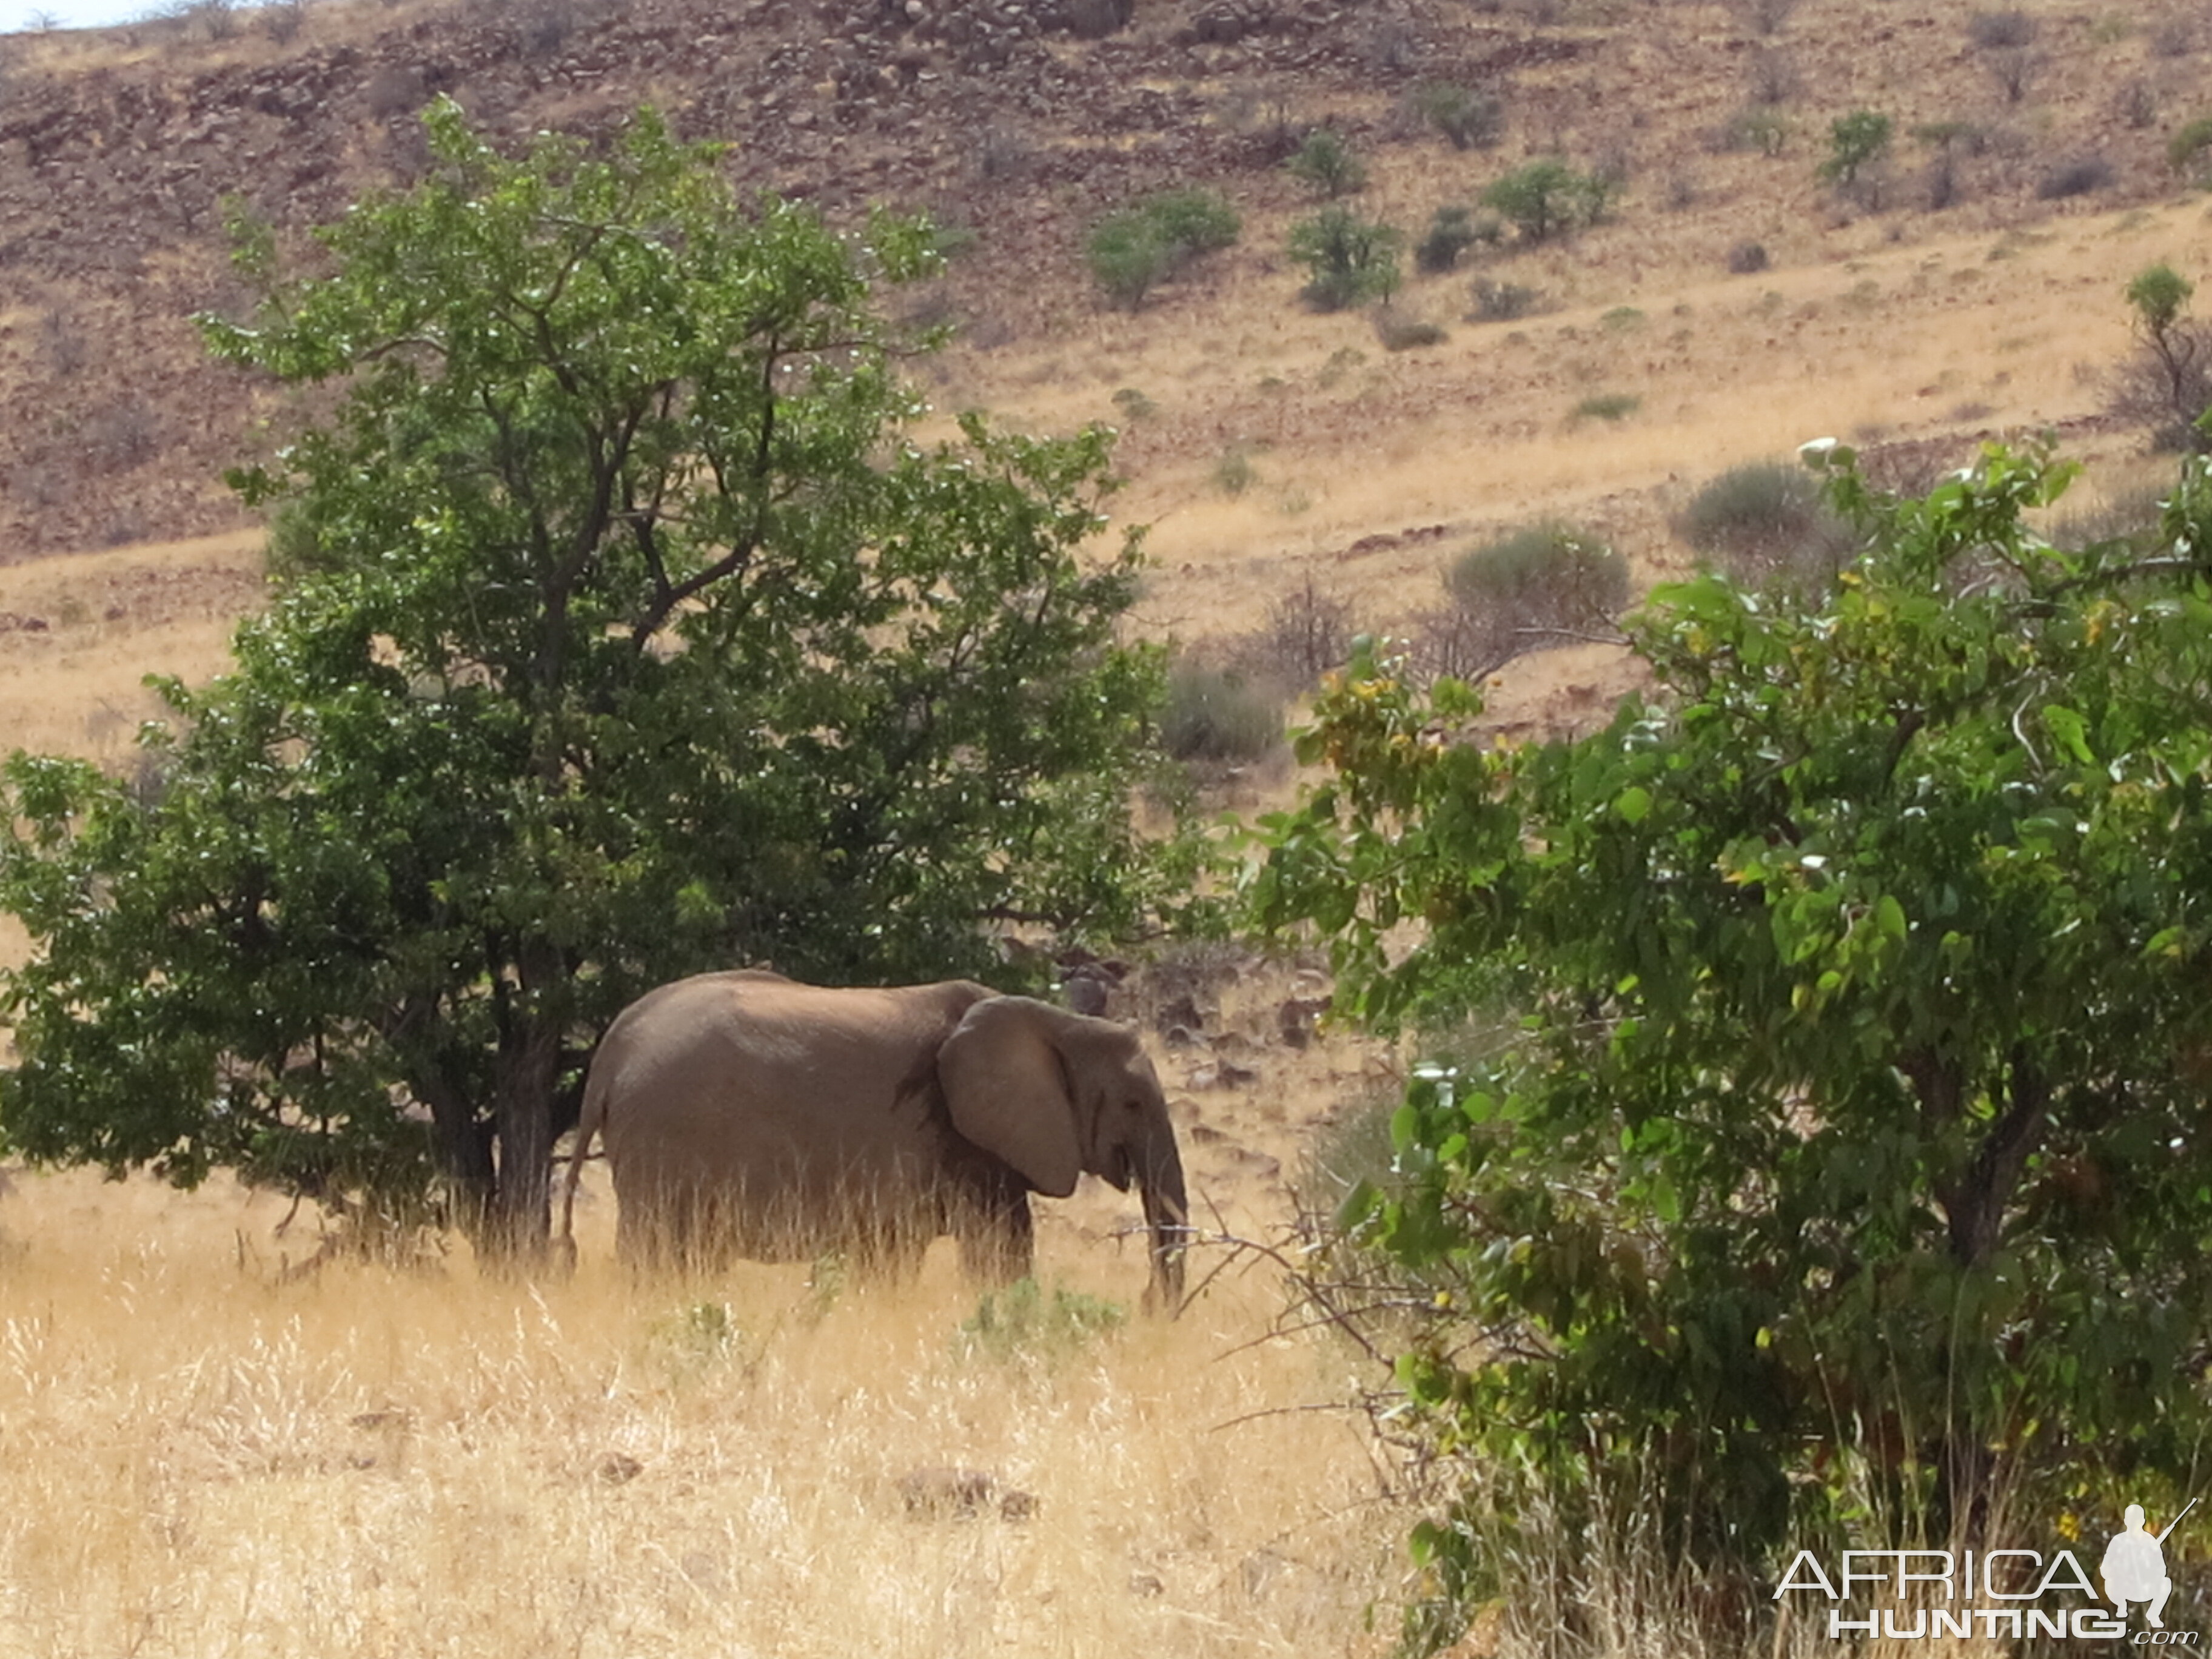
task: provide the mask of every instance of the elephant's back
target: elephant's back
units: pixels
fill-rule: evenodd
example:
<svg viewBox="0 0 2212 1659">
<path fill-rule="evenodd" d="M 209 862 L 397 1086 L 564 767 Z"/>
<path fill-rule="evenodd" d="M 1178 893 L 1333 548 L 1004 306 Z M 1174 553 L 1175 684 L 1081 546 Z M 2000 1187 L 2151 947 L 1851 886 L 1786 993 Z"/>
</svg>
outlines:
<svg viewBox="0 0 2212 1659">
<path fill-rule="evenodd" d="M 771 975 L 722 973 L 678 981 L 639 1000 L 611 1028 L 599 1062 L 611 1066 L 604 1132 L 617 1184 L 742 1188 L 752 1205 L 787 1203 L 809 1209 L 859 1192 L 908 1188 L 927 1179 L 938 1159 L 941 1103 L 935 1094 L 935 1052 L 969 1006 L 992 992 L 961 981 L 915 988 L 832 989 L 804 986 Z"/>
</svg>

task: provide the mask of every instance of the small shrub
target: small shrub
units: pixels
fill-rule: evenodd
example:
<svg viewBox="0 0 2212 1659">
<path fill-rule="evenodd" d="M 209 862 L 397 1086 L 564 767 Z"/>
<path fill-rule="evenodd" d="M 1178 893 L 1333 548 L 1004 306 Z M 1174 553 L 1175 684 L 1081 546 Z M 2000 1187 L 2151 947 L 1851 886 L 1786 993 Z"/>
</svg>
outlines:
<svg viewBox="0 0 2212 1659">
<path fill-rule="evenodd" d="M 1722 148 L 1735 151 L 1751 150 L 1772 159 L 1784 152 L 1790 132 L 1790 123 L 1782 112 L 1771 107 L 1754 106 L 1738 112 L 1722 131 Z"/>
<path fill-rule="evenodd" d="M 1138 210 L 1156 228 L 1178 260 L 1186 260 L 1231 246 L 1237 240 L 1242 229 L 1240 218 L 1225 198 L 1218 192 L 1196 187 L 1163 191 L 1145 198 Z"/>
<path fill-rule="evenodd" d="M 1504 106 L 1498 97 L 1455 83 L 1439 82 L 1425 84 L 1413 94 L 1413 106 L 1420 118 L 1443 133 L 1455 150 L 1491 147 L 1497 143 L 1504 129 Z"/>
<path fill-rule="evenodd" d="M 1367 361 L 1365 355 L 1354 347 L 1341 347 L 1332 354 L 1316 376 L 1317 383 L 1322 389 L 1330 389 L 1340 384 L 1352 369 L 1363 366 Z"/>
<path fill-rule="evenodd" d="M 2036 191 L 2039 200 L 2063 199 L 2098 191 L 2109 186 L 2116 177 L 2112 166 L 2101 156 L 2090 155 L 2070 158 L 2051 168 L 2039 182 Z"/>
<path fill-rule="evenodd" d="M 1132 387 L 1123 387 L 1112 393 L 1111 403 L 1125 419 L 1133 422 L 1148 419 L 1157 413 L 1157 404 L 1142 392 Z"/>
<path fill-rule="evenodd" d="M 1428 230 L 1415 251 L 1417 269 L 1426 274 L 1437 274 L 1452 270 L 1467 249 L 1479 243 L 1493 246 L 1502 235 L 1502 225 L 1494 218 L 1475 219 L 1468 207 L 1447 206 L 1437 210 Z"/>
<path fill-rule="evenodd" d="M 2176 173 L 2193 173 L 2200 185 L 2212 182 L 2203 169 L 2208 156 L 2212 156 L 2212 115 L 2195 118 L 2178 129 L 2167 145 L 2167 161 Z"/>
<path fill-rule="evenodd" d="M 1213 484 L 1222 493 L 1235 498 L 1243 495 L 1258 478 L 1257 470 L 1246 450 L 1240 446 L 1229 449 L 1216 465 L 1213 474 Z"/>
<path fill-rule="evenodd" d="M 272 42 L 280 45 L 288 45 L 296 39 L 304 26 L 306 15 L 306 0 L 272 0 L 259 9 L 264 33 Z"/>
<path fill-rule="evenodd" d="M 1539 242 L 1601 218 L 1610 205 L 1613 183 L 1598 173 L 1581 174 L 1554 157 L 1530 163 L 1492 184 L 1483 191 L 1480 201 L 1513 224 L 1522 240 Z"/>
<path fill-rule="evenodd" d="M 1393 352 L 1437 346 L 1447 342 L 1449 336 L 1441 325 L 1419 319 L 1407 316 L 1386 305 L 1376 308 L 1371 319 L 1377 339 L 1386 350 Z"/>
<path fill-rule="evenodd" d="M 1166 277 L 1170 264 L 1168 252 L 1151 224 L 1139 213 L 1125 211 L 1109 215 L 1092 228 L 1087 247 L 1088 265 L 1093 279 L 1113 302 L 1132 311 L 1139 308 L 1153 287 Z"/>
<path fill-rule="evenodd" d="M 1607 625 L 1628 601 L 1630 574 L 1621 555 L 1571 526 L 1551 523 L 1522 527 L 1461 555 L 1445 571 L 1445 586 L 1453 603 L 1449 611 L 1430 621 L 1427 655 L 1431 672 L 1472 679 L 1488 673 L 1519 655 Z"/>
<path fill-rule="evenodd" d="M 527 61 L 555 57 L 562 51 L 581 21 L 576 0 L 525 0 L 514 16 L 514 40 L 517 53 Z"/>
<path fill-rule="evenodd" d="M 2160 58 L 2176 58 L 2190 56 L 2197 49 L 2197 28 L 2187 19 L 2173 19 L 2160 24 L 2151 33 L 2149 46 L 2153 53 Z"/>
<path fill-rule="evenodd" d="M 1397 254 L 1402 240 L 1397 230 L 1381 223 L 1361 221 L 1342 206 L 1332 205 L 1291 228 L 1289 248 L 1291 258 L 1308 269 L 1310 279 L 1301 293 L 1309 304 L 1324 312 L 1344 309 L 1373 299 L 1388 299 L 1398 285 Z"/>
<path fill-rule="evenodd" d="M 1698 552 L 1717 558 L 1740 579 L 1755 581 L 1828 581 L 1856 544 L 1849 528 L 1827 507 L 1814 476 L 1800 465 L 1779 461 L 1753 463 L 1734 468 L 1709 482 L 1694 495 L 1678 523 L 1679 534 Z"/>
<path fill-rule="evenodd" d="M 1365 167 L 1340 134 L 1329 126 L 1321 126 L 1310 134 L 1285 164 L 1291 173 L 1331 201 L 1364 188 L 1366 179 Z"/>
<path fill-rule="evenodd" d="M 1485 322 L 1516 320 L 1531 314 L 1539 308 L 1542 297 L 1540 291 L 1530 286 L 1478 276 L 1472 286 L 1474 307 L 1468 319 Z"/>
<path fill-rule="evenodd" d="M 1818 170 L 1821 180 L 1844 187 L 1853 185 L 1889 148 L 1893 129 L 1890 116 L 1863 108 L 1838 118 L 1831 125 L 1831 152 Z"/>
<path fill-rule="evenodd" d="M 1625 393 L 1603 393 L 1585 398 L 1576 406 L 1572 417 L 1577 422 L 1592 419 L 1616 422 L 1636 412 L 1641 406 L 1640 396 Z"/>
<path fill-rule="evenodd" d="M 650 1331 L 649 1344 L 660 1370 L 672 1383 L 693 1382 L 738 1356 L 744 1333 L 728 1305 L 720 1302 L 702 1301 L 684 1305 L 655 1322 Z"/>
<path fill-rule="evenodd" d="M 380 121 L 418 109 L 428 95 L 420 71 L 395 64 L 385 64 L 371 74 L 364 88 L 364 96 L 372 118 Z"/>
<path fill-rule="evenodd" d="M 1797 0 L 1738 0 L 1735 8 L 1746 27 L 1762 35 L 1771 35 L 1779 32 L 1795 9 Z"/>
<path fill-rule="evenodd" d="M 1067 1358 L 1126 1323 L 1127 1311 L 1116 1304 L 1055 1285 L 1048 1300 L 1034 1278 L 1025 1278 L 1003 1290 L 983 1295 L 974 1316 L 961 1324 L 959 1336 L 963 1352 L 1003 1364 L 1024 1359 L 1052 1362 Z"/>
<path fill-rule="evenodd" d="M 1729 249 L 1726 261 L 1727 268 L 1731 274 L 1754 274 L 1767 270 L 1771 262 L 1768 252 L 1762 244 L 1753 241 L 1738 242 Z"/>
<path fill-rule="evenodd" d="M 1972 13 L 1966 24 L 1969 39 L 1973 46 L 1984 51 L 2026 47 L 2033 42 L 2037 32 L 2035 20 L 2027 12 L 2019 9 L 1990 12 Z"/>
<path fill-rule="evenodd" d="M 1612 331 L 1627 331 L 1641 327 L 1647 319 L 1645 313 L 1636 307 L 1623 305 L 1611 308 L 1602 314 L 1599 319 L 1601 326 Z"/>
<path fill-rule="evenodd" d="M 1265 627 L 1252 642 L 1251 655 L 1255 671 L 1295 690 L 1303 690 L 1347 660 L 1358 629 L 1352 605 L 1346 599 L 1322 592 L 1309 572 L 1300 587 L 1270 605 Z"/>
<path fill-rule="evenodd" d="M 2017 104 L 2022 100 L 2042 61 L 2038 54 L 2025 46 L 1990 52 L 1985 55 L 1984 62 L 2008 103 Z"/>
<path fill-rule="evenodd" d="M 1794 55 L 1784 50 L 1770 49 L 1753 53 L 1747 70 L 1747 87 L 1753 106 L 1771 107 L 1790 101 L 1802 92 L 1803 80 Z"/>
<path fill-rule="evenodd" d="M 2158 101 L 2155 91 L 2148 81 L 2139 76 L 2124 82 L 2113 97 L 2112 113 L 2121 125 L 2130 130 L 2142 131 L 2155 125 L 2158 117 Z"/>
<path fill-rule="evenodd" d="M 1160 733 L 1163 749 L 1175 760 L 1249 763 L 1267 755 L 1282 741 L 1285 720 L 1279 700 L 1232 671 L 1184 661 L 1171 670 Z"/>
</svg>

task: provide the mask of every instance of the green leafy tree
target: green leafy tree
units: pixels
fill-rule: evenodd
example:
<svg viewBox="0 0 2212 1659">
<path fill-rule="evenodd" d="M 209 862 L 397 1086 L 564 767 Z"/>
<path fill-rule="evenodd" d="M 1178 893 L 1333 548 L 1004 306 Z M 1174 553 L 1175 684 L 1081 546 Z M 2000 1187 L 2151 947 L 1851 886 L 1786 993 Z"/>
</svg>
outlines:
<svg viewBox="0 0 2212 1659">
<path fill-rule="evenodd" d="M 1364 188 L 1367 170 L 1345 138 L 1332 127 L 1322 126 L 1313 131 L 1285 162 L 1286 169 L 1322 197 L 1332 201 Z"/>
<path fill-rule="evenodd" d="M 2203 324 L 2186 315 L 2194 285 L 2162 262 L 2139 272 L 2124 291 L 2134 314 L 2131 325 L 2139 346 L 2135 357 L 2119 368 L 2112 404 L 2118 413 L 2152 427 L 2160 447 L 2174 450 L 2212 448 L 2212 434 L 2201 422 L 2212 406 L 2212 337 Z"/>
<path fill-rule="evenodd" d="M 1360 219 L 1341 205 L 1332 205 L 1292 227 L 1288 245 L 1291 259 L 1309 269 L 1310 281 L 1302 292 L 1307 301 L 1319 310 L 1332 311 L 1351 307 L 1370 299 L 1388 299 L 1399 285 L 1397 258 L 1403 238 L 1393 227 Z"/>
<path fill-rule="evenodd" d="M 1530 163 L 1494 182 L 1483 191 L 1480 201 L 1512 223 L 1523 240 L 1540 242 L 1602 218 L 1611 204 L 1612 185 L 1602 175 L 1581 173 L 1557 158 L 1546 158 Z"/>
<path fill-rule="evenodd" d="M 1796 1547 L 2008 1545 L 2064 1509 L 2162 1499 L 2201 1486 L 2212 1414 L 2203 1311 L 2212 1299 L 2212 1144 L 2203 1107 L 2212 1065 L 2212 470 L 2187 464 L 2153 553 L 2121 541 L 2063 552 L 2029 526 L 2068 476 L 2044 456 L 1996 449 L 1920 501 L 1872 495 L 1841 447 L 1821 455 L 1841 508 L 1869 527 L 1867 556 L 1802 609 L 1711 574 L 1655 590 L 1632 635 L 1651 689 L 1584 739 L 1505 749 L 1477 736 L 1478 694 L 1453 681 L 1419 698 L 1371 653 L 1325 690 L 1300 753 L 1335 775 L 1297 811 L 1273 818 L 1255 898 L 1267 921 L 1313 923 L 1334 943 L 1342 1007 L 1389 1028 L 1420 1024 L 1440 1062 L 1420 1069 L 1393 1124 L 1396 1173 L 1352 1192 L 1342 1219 L 1442 1311 L 1398 1368 L 1432 1439 L 1483 1456 L 1486 1475 L 1417 1540 L 1448 1595 L 1513 1593 L 1516 1535 L 1542 1510 L 1575 1540 L 1626 1509 L 1663 1559 L 1688 1560 L 1712 1607 L 1733 1577 L 1759 1606 Z"/>
<path fill-rule="evenodd" d="M 1126 810 L 1161 665 L 1114 642 L 1135 586 L 1136 549 L 1079 557 L 1102 526 L 1107 435 L 1031 441 L 964 422 L 958 441 L 923 448 L 902 432 L 921 407 L 894 374 L 902 344 L 871 307 L 871 287 L 933 268 L 928 227 L 887 216 L 842 235 L 804 204 L 733 198 L 708 150 L 678 146 L 648 111 L 603 150 L 555 136 L 504 160 L 441 100 L 425 117 L 435 170 L 411 192 L 372 198 L 319 234 L 326 276 L 286 278 L 266 232 L 242 232 L 240 263 L 267 295 L 252 323 L 203 322 L 216 355 L 292 384 L 337 383 L 336 414 L 234 481 L 249 503 L 281 509 L 273 606 L 238 634 L 236 671 L 203 690 L 163 686 L 173 718 L 143 739 L 157 788 L 132 790 L 80 763 L 17 754 L 0 774 L 0 902 L 29 927 L 36 952 L 0 983 L 21 1063 L 0 1077 L 0 1133 L 17 1156 L 154 1170 L 187 1185 L 219 1165 L 333 1202 L 419 1203 L 438 1190 L 486 1249 L 526 1252 L 544 1237 L 552 1142 L 575 1115 L 581 1068 L 604 1024 L 642 988 L 690 970 L 760 961 L 831 982 L 936 977 L 989 967 L 994 920 L 1110 933 L 1138 915 L 1147 866 Z"/>
<path fill-rule="evenodd" d="M 1844 187 L 1852 186 L 1889 149 L 1893 134 L 1892 118 L 1877 112 L 1862 109 L 1837 118 L 1832 125 L 1830 153 L 1817 169 L 1822 181 Z"/>
<path fill-rule="evenodd" d="M 1160 192 L 1106 216 L 1093 228 L 1087 248 L 1092 276 L 1112 300 L 1131 310 L 1138 309 L 1154 286 L 1172 278 L 1200 256 L 1233 245 L 1241 231 L 1240 219 L 1225 198 L 1212 191 L 1190 189 Z"/>
</svg>

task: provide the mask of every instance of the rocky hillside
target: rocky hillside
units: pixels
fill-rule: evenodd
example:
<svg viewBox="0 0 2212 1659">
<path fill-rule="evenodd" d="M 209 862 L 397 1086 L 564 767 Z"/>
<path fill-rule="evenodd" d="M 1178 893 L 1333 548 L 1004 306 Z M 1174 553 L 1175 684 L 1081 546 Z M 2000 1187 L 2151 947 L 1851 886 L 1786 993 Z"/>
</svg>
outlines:
<svg viewBox="0 0 2212 1659">
<path fill-rule="evenodd" d="M 1216 185 L 1246 215 L 1246 240 L 1197 285 L 1279 328 L 1297 312 L 1282 230 L 1305 199 L 1278 164 L 1304 130 L 1327 119 L 1371 159 L 1376 182 L 1363 202 L 1417 236 L 1430 212 L 1532 155 L 1560 153 L 1623 184 L 1615 216 L 1564 258 L 1628 292 L 1724 276 L 1731 261 L 1811 267 L 1930 237 L 1979 234 L 2174 195 L 2167 138 L 2212 100 L 2203 73 L 2212 35 L 2182 3 L 2112 15 L 2039 3 L 2001 29 L 1926 0 L 1745 0 L 1735 6 L 1665 0 L 639 0 L 618 9 L 580 0 L 510 0 L 495 6 L 293 3 L 250 13 L 208 0 L 192 13 L 125 30 L 9 38 L 0 76 L 0 560 L 222 530 L 240 522 L 218 474 L 296 416 L 269 391 L 201 361 L 188 316 L 244 303 L 222 258 L 222 203 L 234 197 L 295 231 L 339 212 L 359 191 L 410 179 L 423 163 L 416 109 L 445 92 L 498 132 L 604 129 L 642 100 L 669 110 L 687 136 L 729 141 L 735 175 L 848 212 L 873 200 L 929 209 L 974 233 L 973 249 L 927 307 L 963 325 L 977 386 L 1020 380 L 1007 365 L 1096 324 L 1103 311 L 1081 263 L 1086 227 L 1134 192 L 1173 183 Z M 1898 137 L 1881 175 L 1845 198 L 1814 179 L 1834 117 L 1863 105 L 1893 113 Z M 1505 117 L 1493 149 L 1455 151 L 1416 113 L 1415 88 L 1443 82 L 1494 94 Z M 1185 399 L 1251 400 L 1249 375 Z M 1124 459 L 1141 476 L 1149 457 L 1139 433 Z"/>
</svg>

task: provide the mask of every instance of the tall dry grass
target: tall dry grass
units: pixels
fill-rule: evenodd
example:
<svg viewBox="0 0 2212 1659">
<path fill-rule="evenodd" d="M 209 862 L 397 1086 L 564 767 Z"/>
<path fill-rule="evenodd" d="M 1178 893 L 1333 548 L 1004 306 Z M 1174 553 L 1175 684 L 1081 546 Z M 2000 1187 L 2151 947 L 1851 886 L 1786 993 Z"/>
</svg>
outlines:
<svg viewBox="0 0 2212 1659">
<path fill-rule="evenodd" d="M 532 1287 L 480 1279 L 461 1261 L 424 1273 L 348 1265 L 278 1284 L 267 1202 L 223 1191 L 193 1199 L 75 1176 L 17 1180 L 0 1221 L 0 1655 L 314 1656 L 872 1656 L 1373 1653 L 1368 1605 L 1395 1592 L 1401 1516 L 1381 1504 L 1366 1444 L 1350 1420 L 1297 1408 L 1345 1396 L 1349 1358 L 1324 1341 L 1245 1346 L 1279 1305 L 1264 1277 L 1220 1285 L 1180 1323 L 1139 1322 L 1056 1355 L 1037 1347 L 1005 1363 L 964 1351 L 958 1333 L 977 1298 L 940 1253 L 914 1286 L 814 1291 L 803 1271 L 743 1267 L 709 1282 L 631 1284 L 594 1237 L 572 1283 Z M 1030 1519 L 909 1513 L 899 1477 L 939 1464 L 982 1470 L 1037 1500 Z"/>
</svg>

